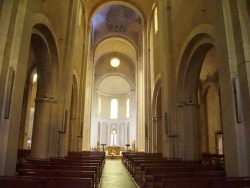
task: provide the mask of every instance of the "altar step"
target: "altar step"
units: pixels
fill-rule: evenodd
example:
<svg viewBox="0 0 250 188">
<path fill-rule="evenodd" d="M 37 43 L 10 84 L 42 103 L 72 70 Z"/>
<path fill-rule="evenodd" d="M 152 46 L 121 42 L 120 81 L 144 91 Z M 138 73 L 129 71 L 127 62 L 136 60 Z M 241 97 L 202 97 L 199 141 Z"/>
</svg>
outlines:
<svg viewBox="0 0 250 188">
<path fill-rule="evenodd" d="M 121 159 L 123 157 L 120 155 L 112 155 L 114 156 L 110 155 L 106 155 L 106 159 Z"/>
</svg>

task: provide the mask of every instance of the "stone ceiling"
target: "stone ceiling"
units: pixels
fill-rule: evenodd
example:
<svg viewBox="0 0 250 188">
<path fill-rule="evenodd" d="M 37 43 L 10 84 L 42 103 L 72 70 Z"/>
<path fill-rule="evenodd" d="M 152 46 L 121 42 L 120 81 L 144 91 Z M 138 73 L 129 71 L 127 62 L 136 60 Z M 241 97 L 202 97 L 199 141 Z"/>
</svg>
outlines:
<svg viewBox="0 0 250 188">
<path fill-rule="evenodd" d="M 140 37 L 142 33 L 141 18 L 137 12 L 130 8 L 126 6 L 122 5 L 112 4 L 113 5 L 108 5 L 99 10 L 93 17 L 92 22 L 93 49 L 95 49 L 94 58 L 96 60 L 95 65 L 95 79 L 102 77 L 103 79 L 103 70 L 108 70 L 106 74 L 107 77 L 100 82 L 97 81 L 98 85 L 95 86 L 101 93 L 113 95 L 117 95 L 126 94 L 130 92 L 132 88 L 130 87 L 131 81 L 134 85 L 135 66 L 131 70 L 131 62 L 136 65 L 135 59 Z M 118 72 L 114 75 L 110 71 L 110 65 L 107 61 L 105 64 L 97 62 L 102 61 L 103 57 L 109 55 L 111 59 L 112 54 L 116 54 L 127 58 L 128 60 L 122 63 L 122 68 L 117 67 Z M 128 76 L 126 78 L 130 80 L 130 85 L 128 81 L 121 76 L 119 74 Z M 128 40 L 130 44 L 131 42 L 131 46 L 128 45 Z M 102 66 L 106 64 L 107 68 Z M 119 36 L 122 40 L 118 40 Z M 106 40 L 108 42 L 102 42 Z M 127 65 L 124 63 L 127 62 Z"/>
<path fill-rule="evenodd" d="M 105 7 L 95 14 L 92 21 L 94 36 L 94 42 L 95 44 L 100 40 L 105 37 L 115 35 L 121 35 L 128 38 L 136 44 L 138 43 L 138 37 L 141 30 L 141 19 L 140 17 L 135 11 L 128 7 L 121 5 L 110 5 Z"/>
</svg>

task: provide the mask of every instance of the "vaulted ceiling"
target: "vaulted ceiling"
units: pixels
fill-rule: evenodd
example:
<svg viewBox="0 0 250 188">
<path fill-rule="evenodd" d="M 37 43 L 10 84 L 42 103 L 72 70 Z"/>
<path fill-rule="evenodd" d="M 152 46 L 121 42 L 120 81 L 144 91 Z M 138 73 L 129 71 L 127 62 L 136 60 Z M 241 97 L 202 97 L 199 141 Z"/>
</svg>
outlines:
<svg viewBox="0 0 250 188">
<path fill-rule="evenodd" d="M 141 37 L 142 31 L 142 19 L 139 14 L 132 9 L 128 7 L 123 5 L 114 4 L 110 4 L 105 6 L 95 13 L 92 20 L 92 34 L 93 38 L 92 42 L 94 58 L 95 70 L 95 88 L 99 90 L 99 92 L 106 94 L 115 95 L 127 94 L 128 93 L 135 88 L 135 74 L 138 49 L 139 49 L 141 45 L 139 41 Z M 121 60 L 121 64 L 115 69 L 111 66 L 109 62 L 113 57 L 117 57 Z"/>
</svg>

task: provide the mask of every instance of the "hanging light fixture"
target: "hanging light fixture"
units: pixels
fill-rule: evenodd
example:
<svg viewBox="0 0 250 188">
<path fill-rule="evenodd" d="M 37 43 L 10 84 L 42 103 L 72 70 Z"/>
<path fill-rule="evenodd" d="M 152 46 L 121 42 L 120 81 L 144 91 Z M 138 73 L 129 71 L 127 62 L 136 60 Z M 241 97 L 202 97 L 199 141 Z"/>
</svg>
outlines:
<svg viewBox="0 0 250 188">
<path fill-rule="evenodd" d="M 120 59 L 116 57 L 115 57 L 111 59 L 110 62 L 111 66 L 116 67 L 118 67 L 120 63 Z"/>
</svg>

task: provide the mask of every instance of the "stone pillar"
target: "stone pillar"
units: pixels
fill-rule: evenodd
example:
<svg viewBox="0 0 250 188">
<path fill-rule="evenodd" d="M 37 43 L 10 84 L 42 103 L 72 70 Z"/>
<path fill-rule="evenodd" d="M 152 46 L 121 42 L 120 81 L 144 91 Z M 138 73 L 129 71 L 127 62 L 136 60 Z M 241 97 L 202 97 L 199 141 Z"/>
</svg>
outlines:
<svg viewBox="0 0 250 188">
<path fill-rule="evenodd" d="M 162 153 L 162 146 L 163 148 L 162 143 L 163 145 L 162 140 L 162 136 L 164 133 L 162 131 L 162 119 L 160 118 L 158 119 L 157 120 L 155 124 L 155 128 L 154 128 L 156 133 L 155 134 L 155 152 L 160 153 Z"/>
<path fill-rule="evenodd" d="M 125 140 L 124 138 L 125 142 L 125 146 L 127 144 L 129 144 L 128 137 L 127 139 L 128 135 L 127 137 L 128 131 L 127 133 L 128 127 L 128 126 L 129 125 L 125 124 L 124 128 L 124 132 Z"/>
<path fill-rule="evenodd" d="M 121 143 L 120 140 L 121 136 L 120 131 L 120 126 L 121 126 L 120 122 L 117 122 L 116 137 L 117 135 L 116 140 L 116 145 L 119 145 L 119 147 Z"/>
<path fill-rule="evenodd" d="M 170 69 L 171 55 L 172 55 L 171 50 L 172 46 L 171 45 L 171 27 L 170 23 L 171 17 L 171 6 L 170 1 L 166 1 L 158 0 L 158 16 L 159 28 L 158 32 L 159 38 L 159 49 L 161 49 L 160 55 L 160 59 L 162 59 L 161 65 L 162 75 L 162 90 L 161 88 L 162 96 L 162 149 L 163 156 L 170 157 L 169 144 L 169 139 L 166 133 L 165 127 L 166 128 L 165 124 L 167 124 L 169 129 L 169 127 L 171 127 L 170 121 L 172 112 L 170 110 L 170 100 L 169 102 L 170 94 L 171 74 L 172 74 Z M 165 115 L 167 112 L 167 116 Z"/>
<path fill-rule="evenodd" d="M 76 134 L 77 138 L 77 144 L 76 142 L 77 147 L 76 145 L 77 149 L 76 151 L 82 151 L 82 142 L 83 128 L 84 124 L 83 126 L 83 122 L 81 122 L 78 127 L 77 130 L 77 136 Z"/>
<path fill-rule="evenodd" d="M 29 44 L 30 43 L 23 39 L 30 34 L 28 28 L 25 33 L 23 30 L 24 21 L 26 10 L 27 0 L 20 1 L 14 0 L 1 0 L 1 5 L 3 5 L 1 10 L 0 23 L 0 67 L 0 112 L 1 116 L 0 121 L 0 129 L 1 135 L 5 135 L 0 137 L 0 175 L 15 175 L 16 171 L 16 164 L 18 144 L 21 116 L 23 97 L 23 90 L 26 77 L 26 69 L 24 68 L 27 64 Z M 8 70 L 11 65 L 15 71 L 15 79 L 12 92 L 11 100 L 11 104 L 9 114 L 9 118 L 4 118 L 4 103 L 6 95 L 6 91 L 8 74 Z M 23 69 L 20 70 L 16 67 L 23 66 Z M 15 41 L 15 45 L 13 45 L 13 41 Z M 15 22 L 16 19 L 19 22 Z"/>
<path fill-rule="evenodd" d="M 91 112 L 93 99 L 92 100 L 93 90 L 94 80 L 93 76 L 94 72 L 93 62 L 93 58 L 90 57 L 91 55 L 89 54 L 89 58 L 87 62 L 87 75 L 83 74 L 85 77 L 86 75 L 86 86 L 84 102 L 84 119 L 83 117 L 84 123 L 83 134 L 82 145 L 82 149 L 84 150 L 88 150 L 90 149 L 90 145 L 91 123 Z"/>
<path fill-rule="evenodd" d="M 231 9 L 235 7 L 237 2 L 238 7 L 238 11 L 236 14 L 235 12 L 236 18 L 240 21 L 234 22 L 236 30 L 235 37 L 237 41 L 236 46 L 238 50 L 236 51 L 237 57 L 238 66 L 237 68 L 239 76 L 240 85 L 240 89 L 243 118 L 244 121 L 238 127 L 240 135 L 241 147 L 239 152 L 242 153 L 246 152 L 246 158 L 242 160 L 241 171 L 242 176 L 250 176 L 250 125 L 249 127 L 250 121 L 250 91 L 250 55 L 249 51 L 250 41 L 250 17 L 249 8 L 246 3 L 246 0 L 240 0 L 235 2 L 232 2 Z M 240 43 L 238 39 L 240 35 L 242 39 Z M 241 30 L 238 30 L 240 26 Z"/>
<path fill-rule="evenodd" d="M 68 125 L 72 128 L 70 128 L 71 130 L 72 131 L 68 133 L 70 134 L 69 137 L 69 150 L 72 151 L 77 151 L 77 141 L 79 133 L 77 132 L 76 123 L 76 116 L 72 115 L 70 117 L 70 125 Z"/>
<path fill-rule="evenodd" d="M 152 122 L 152 134 L 151 132 L 152 138 L 151 150 L 154 154 L 154 152 L 157 152 L 157 117 L 155 117 Z"/>
<path fill-rule="evenodd" d="M 106 125 L 106 138 L 107 146 L 111 145 L 110 144 L 110 138 L 111 140 L 110 135 L 110 123 L 109 121 Z"/>
<path fill-rule="evenodd" d="M 197 104 L 185 104 L 184 109 L 184 123 L 183 121 L 184 127 L 183 126 L 184 133 L 183 137 L 184 141 L 184 155 L 180 157 L 187 160 L 196 160 L 200 159 L 201 155 L 201 151 L 199 149 L 201 148 L 200 143 L 201 143 L 200 137 L 199 126 L 200 128 L 199 121 L 199 105 Z M 175 140 L 178 140 L 178 136 L 177 139 Z"/>
<path fill-rule="evenodd" d="M 49 157 L 48 154 L 48 146 L 50 145 L 49 140 L 50 119 L 51 115 L 51 102 L 50 98 L 38 98 L 35 100 L 36 104 L 34 119 L 33 132 L 32 138 L 31 153 L 31 158 L 43 158 L 45 159 Z"/>
<path fill-rule="evenodd" d="M 249 166 L 246 168 L 247 165 L 246 160 L 245 140 L 244 133 L 244 123 L 240 124 L 237 124 L 236 118 L 234 97 L 233 94 L 233 87 L 232 80 L 234 76 L 238 74 L 237 69 L 237 65 L 239 70 L 241 69 L 240 66 L 244 65 L 242 59 L 237 59 L 238 53 L 241 53 L 242 49 L 238 44 L 240 44 L 241 40 L 238 29 L 239 29 L 240 25 L 238 25 L 239 21 L 237 18 L 238 17 L 237 6 L 237 1 L 227 0 L 222 0 L 218 1 L 212 1 L 213 3 L 214 24 L 216 27 L 216 49 L 218 56 L 218 62 L 220 62 L 219 77 L 221 96 L 222 117 L 223 127 L 224 144 L 225 166 L 227 172 L 227 176 L 245 176 L 250 174 L 246 171 Z M 243 75 L 240 76 L 245 76 L 245 72 L 238 71 Z M 249 99 L 249 95 L 247 95 L 246 99 Z M 247 105 L 248 100 L 244 101 Z M 236 52 L 235 49 L 240 50 Z M 244 88 L 245 86 L 248 84 L 244 84 Z"/>
</svg>

